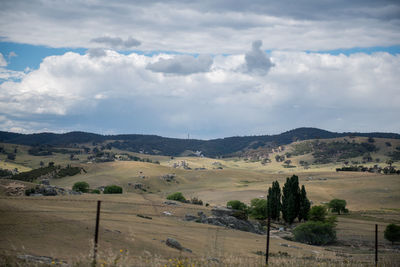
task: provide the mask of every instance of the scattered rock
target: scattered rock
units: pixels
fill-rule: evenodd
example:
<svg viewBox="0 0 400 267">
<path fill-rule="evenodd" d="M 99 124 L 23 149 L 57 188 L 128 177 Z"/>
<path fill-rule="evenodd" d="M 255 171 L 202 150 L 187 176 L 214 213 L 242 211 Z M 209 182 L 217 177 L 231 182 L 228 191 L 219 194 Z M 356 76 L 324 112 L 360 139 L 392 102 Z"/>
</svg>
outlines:
<svg viewBox="0 0 400 267">
<path fill-rule="evenodd" d="M 44 179 L 40 181 L 40 184 L 46 185 L 50 185 L 50 180 L 48 179 Z"/>
<path fill-rule="evenodd" d="M 176 176 L 175 174 L 165 174 L 167 175 L 163 175 L 161 178 L 166 181 L 169 182 L 171 182 L 175 180 Z"/>
<path fill-rule="evenodd" d="M 213 257 L 208 257 L 207 260 L 213 262 L 219 263 L 221 261 L 217 258 Z"/>
<path fill-rule="evenodd" d="M 59 266 L 67 266 L 69 265 L 65 262 L 60 260 L 54 259 L 50 257 L 44 256 L 25 255 L 18 255 L 17 258 L 20 259 L 24 260 L 28 262 L 33 262 L 41 264 L 56 264 Z"/>
<path fill-rule="evenodd" d="M 164 202 L 164 204 L 169 205 L 175 206 L 179 206 L 179 203 L 175 201 L 169 200 L 168 200 Z"/>
<path fill-rule="evenodd" d="M 1 185 L 5 190 L 5 194 L 8 196 L 22 196 L 26 193 L 25 192 L 26 187 L 22 184 L 17 183 L 13 182 L 6 185 Z"/>
<path fill-rule="evenodd" d="M 168 216 L 172 216 L 172 213 L 167 211 L 163 211 L 163 213 L 161 214 Z"/>
</svg>

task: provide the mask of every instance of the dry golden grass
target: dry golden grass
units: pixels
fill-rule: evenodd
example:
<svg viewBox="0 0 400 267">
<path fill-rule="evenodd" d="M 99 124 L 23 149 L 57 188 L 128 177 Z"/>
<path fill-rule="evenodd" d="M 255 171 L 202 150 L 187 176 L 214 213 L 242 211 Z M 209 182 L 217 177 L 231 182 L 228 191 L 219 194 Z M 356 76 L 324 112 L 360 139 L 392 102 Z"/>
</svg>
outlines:
<svg viewBox="0 0 400 267">
<path fill-rule="evenodd" d="M 291 242 L 274 235 L 271 240 L 271 266 L 364 266 L 373 265 L 373 238 L 374 224 L 378 224 L 382 266 L 395 266 L 400 260 L 398 254 L 383 237 L 382 231 L 388 223 L 400 223 L 400 182 L 398 175 L 385 175 L 351 172 L 335 172 L 336 164 L 315 166 L 308 170 L 300 168 L 286 169 L 276 162 L 264 166 L 259 162 L 248 162 L 236 159 L 218 159 L 183 157 L 174 158 L 130 153 L 130 154 L 157 160 L 162 164 L 138 162 L 114 162 L 86 164 L 69 161 L 68 155 L 56 154 L 52 157 L 31 157 L 26 152 L 28 147 L 19 146 L 19 154 L 15 163 L 0 161 L 8 166 L 23 168 L 37 167 L 40 161 L 54 161 L 58 164 L 80 164 L 88 173 L 60 179 L 52 179 L 51 184 L 69 188 L 77 181 L 87 181 L 92 188 L 116 183 L 124 188 L 124 195 L 86 195 L 76 196 L 0 198 L 0 254 L 4 256 L 0 260 L 6 260 L 20 254 L 49 256 L 81 266 L 89 266 L 92 253 L 96 200 L 102 200 L 99 258 L 109 266 L 177 266 L 177 260 L 186 260 L 183 266 L 233 266 L 263 266 L 265 258 L 255 253 L 265 250 L 265 236 L 258 235 L 215 226 L 182 221 L 186 213 L 196 214 L 200 210 L 210 215 L 210 208 L 185 204 L 176 207 L 163 205 L 166 195 L 180 190 L 187 198 L 197 197 L 212 205 L 225 205 L 227 201 L 236 199 L 249 203 L 251 199 L 266 195 L 268 187 L 277 179 L 282 187 L 287 177 L 297 173 L 301 183 L 306 186 L 308 197 L 316 204 L 327 202 L 334 198 L 346 199 L 351 214 L 338 217 L 338 244 L 320 247 Z M 193 252 L 181 252 L 163 244 L 167 237 L 175 238 L 185 247 L 190 248 Z M 147 193 L 132 189 L 127 183 L 145 183 L 149 188 Z M 172 164 L 182 160 L 188 162 L 192 170 L 171 168 Z M 169 183 L 161 179 L 162 175 L 176 173 L 176 182 Z M 384 152 L 385 140 L 375 139 Z M 140 217 L 136 214 L 151 216 L 151 220 Z M 163 215 L 164 211 L 172 212 L 172 216 Z M 206 170 L 193 170 L 196 168 L 206 168 Z M 224 169 L 216 169 L 219 165 Z"/>
</svg>

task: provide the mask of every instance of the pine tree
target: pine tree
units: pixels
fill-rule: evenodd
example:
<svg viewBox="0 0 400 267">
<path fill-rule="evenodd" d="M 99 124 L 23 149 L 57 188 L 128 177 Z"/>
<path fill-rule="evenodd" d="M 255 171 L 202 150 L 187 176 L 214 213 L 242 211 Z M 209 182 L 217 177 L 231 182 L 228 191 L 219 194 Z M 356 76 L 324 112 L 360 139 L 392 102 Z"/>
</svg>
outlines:
<svg viewBox="0 0 400 267">
<path fill-rule="evenodd" d="M 278 181 L 276 181 L 272 183 L 272 188 L 271 186 L 268 190 L 268 198 L 267 196 L 268 204 L 268 211 L 271 218 L 271 219 L 275 220 L 279 220 L 281 208 L 281 190 Z"/>
<path fill-rule="evenodd" d="M 299 221 L 303 220 L 307 220 L 308 213 L 310 209 L 311 204 L 307 197 L 306 191 L 304 185 L 302 185 L 299 197 L 299 202 L 300 204 L 298 217 Z"/>
<path fill-rule="evenodd" d="M 283 188 L 282 203 L 282 214 L 283 218 L 286 223 L 292 224 L 295 218 L 298 217 L 299 209 L 300 205 L 299 201 L 300 196 L 300 192 L 298 182 L 298 176 L 294 175 L 290 178 L 287 178 L 286 182 Z"/>
</svg>

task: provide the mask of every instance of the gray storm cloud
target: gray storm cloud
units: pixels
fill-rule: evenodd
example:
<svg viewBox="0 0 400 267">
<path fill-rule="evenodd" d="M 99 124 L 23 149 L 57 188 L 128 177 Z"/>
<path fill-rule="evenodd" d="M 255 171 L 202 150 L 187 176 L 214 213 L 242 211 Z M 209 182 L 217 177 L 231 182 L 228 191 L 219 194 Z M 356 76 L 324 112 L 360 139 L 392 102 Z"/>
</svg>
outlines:
<svg viewBox="0 0 400 267">
<path fill-rule="evenodd" d="M 209 71 L 213 61 L 211 57 L 207 55 L 201 55 L 196 58 L 192 56 L 186 55 L 178 55 L 173 58 L 169 59 L 162 59 L 162 58 L 158 61 L 154 63 L 148 64 L 146 68 L 154 72 L 158 72 L 172 74 L 183 75 L 187 75 L 195 73 L 205 72 Z"/>
<path fill-rule="evenodd" d="M 130 36 L 127 40 L 123 40 L 123 39 L 119 37 L 115 37 L 103 36 L 105 37 L 100 37 L 91 39 L 91 42 L 106 45 L 112 48 L 123 48 L 127 49 L 138 46 L 142 43 L 141 42 L 131 37 Z"/>
<path fill-rule="evenodd" d="M 257 40 L 252 43 L 252 50 L 246 53 L 245 55 L 245 59 L 247 71 L 253 73 L 261 75 L 266 75 L 270 69 L 270 68 L 274 66 L 270 59 L 265 52 L 261 50 L 262 42 L 261 40 Z"/>
</svg>

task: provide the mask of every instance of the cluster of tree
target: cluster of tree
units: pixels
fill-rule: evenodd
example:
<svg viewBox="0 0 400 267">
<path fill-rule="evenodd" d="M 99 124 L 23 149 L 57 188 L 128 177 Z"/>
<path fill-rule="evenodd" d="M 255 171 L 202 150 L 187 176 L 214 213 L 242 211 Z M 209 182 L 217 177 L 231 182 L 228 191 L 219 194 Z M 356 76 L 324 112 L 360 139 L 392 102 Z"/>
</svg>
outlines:
<svg viewBox="0 0 400 267">
<path fill-rule="evenodd" d="M 72 188 L 72 189 L 77 192 L 88 193 L 99 194 L 101 193 L 99 189 L 90 189 L 90 185 L 86 182 L 84 181 L 80 181 L 75 183 L 74 184 Z M 123 190 L 122 187 L 115 185 L 111 185 L 104 187 L 103 193 L 106 194 L 122 194 Z"/>
<path fill-rule="evenodd" d="M 46 156 L 54 154 L 52 153 L 71 154 L 80 154 L 83 152 L 80 150 L 73 150 L 62 148 L 57 148 L 50 145 L 36 145 L 38 146 L 33 146 L 28 150 L 28 154 L 35 156 Z"/>
<path fill-rule="evenodd" d="M 276 155 L 275 158 L 276 162 L 281 162 L 285 161 L 285 155 Z"/>
<path fill-rule="evenodd" d="M 54 178 L 61 178 L 67 176 L 72 176 L 78 174 L 83 170 L 84 171 L 81 167 L 73 167 L 69 165 L 63 168 L 59 165 L 55 166 L 54 162 L 49 162 L 48 166 L 35 169 L 31 170 L 32 171 L 18 173 L 11 176 L 10 179 L 19 180 L 28 182 L 32 182 L 38 178 L 45 175 L 49 175 L 49 174 Z"/>
<path fill-rule="evenodd" d="M 392 166 L 388 166 L 383 168 L 377 165 L 376 165 L 373 167 L 365 167 L 361 165 L 357 166 L 358 165 L 353 166 L 345 166 L 341 168 L 336 168 L 336 172 L 343 171 L 362 172 L 378 173 L 385 174 L 400 174 L 400 170 L 398 170 L 394 167 Z"/>
<path fill-rule="evenodd" d="M 0 177 L 11 177 L 13 173 L 13 172 L 7 169 L 1 169 L 0 167 Z"/>
<path fill-rule="evenodd" d="M 203 201 L 200 199 L 196 197 L 191 198 L 190 200 L 186 199 L 181 192 L 176 192 L 167 196 L 167 199 L 170 200 L 178 201 L 183 203 L 187 203 L 197 205 L 203 205 Z M 205 205 L 208 206 L 208 204 Z"/>
<path fill-rule="evenodd" d="M 315 163 L 327 163 L 345 159 L 358 157 L 363 156 L 371 152 L 377 151 L 378 149 L 374 144 L 365 142 L 361 143 L 352 142 L 346 141 L 342 142 L 338 141 L 332 142 L 322 142 L 316 141 L 312 142 L 314 153 L 313 151 L 313 155 L 315 159 Z"/>
</svg>

